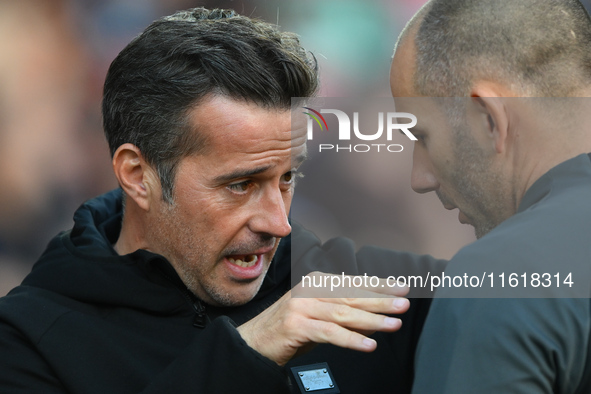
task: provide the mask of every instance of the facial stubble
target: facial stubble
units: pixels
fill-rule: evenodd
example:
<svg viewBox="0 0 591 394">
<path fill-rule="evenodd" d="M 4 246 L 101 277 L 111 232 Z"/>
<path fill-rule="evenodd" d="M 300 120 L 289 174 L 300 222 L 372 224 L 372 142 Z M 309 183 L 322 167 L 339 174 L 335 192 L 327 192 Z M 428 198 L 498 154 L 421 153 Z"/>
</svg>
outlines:
<svg viewBox="0 0 591 394">
<path fill-rule="evenodd" d="M 210 256 L 210 252 L 207 248 L 207 241 L 197 235 L 193 223 L 188 223 L 187 216 L 179 208 L 173 197 L 173 203 L 162 202 L 157 223 L 152 230 L 154 239 L 161 245 L 162 253 L 175 269 L 180 278 L 189 291 L 202 300 L 215 305 L 228 307 L 242 305 L 254 297 L 262 284 L 266 271 L 262 274 L 257 287 L 249 299 L 244 299 L 230 290 L 225 289 L 218 284 L 222 282 L 215 269 L 210 271 L 212 264 L 217 264 L 217 261 L 213 262 L 207 260 L 222 257 L 220 256 Z M 222 256 L 229 253 L 222 252 Z M 236 283 L 237 289 L 240 284 Z M 237 249 L 242 249 L 239 245 Z"/>
</svg>

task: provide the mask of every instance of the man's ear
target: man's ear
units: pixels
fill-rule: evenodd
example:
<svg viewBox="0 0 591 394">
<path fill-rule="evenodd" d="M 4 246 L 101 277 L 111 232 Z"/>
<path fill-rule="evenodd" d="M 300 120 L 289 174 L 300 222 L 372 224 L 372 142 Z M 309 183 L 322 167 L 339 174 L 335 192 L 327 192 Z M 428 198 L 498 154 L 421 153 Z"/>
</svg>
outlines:
<svg viewBox="0 0 591 394">
<path fill-rule="evenodd" d="M 507 92 L 504 87 L 495 83 L 486 81 L 474 83 L 471 90 L 471 96 L 476 105 L 476 107 L 482 117 L 482 122 L 487 129 L 494 148 L 497 153 L 504 153 L 507 147 L 509 128 L 509 116 L 506 97 Z"/>
<path fill-rule="evenodd" d="M 129 198 L 130 198 L 142 209 L 146 211 L 150 210 L 151 205 L 155 198 L 159 198 L 159 181 L 155 171 L 152 168 L 144 159 L 139 149 L 133 144 L 127 143 L 122 145 L 118 148 L 113 156 L 112 163 L 115 175 L 118 180 L 120 185 Z"/>
</svg>

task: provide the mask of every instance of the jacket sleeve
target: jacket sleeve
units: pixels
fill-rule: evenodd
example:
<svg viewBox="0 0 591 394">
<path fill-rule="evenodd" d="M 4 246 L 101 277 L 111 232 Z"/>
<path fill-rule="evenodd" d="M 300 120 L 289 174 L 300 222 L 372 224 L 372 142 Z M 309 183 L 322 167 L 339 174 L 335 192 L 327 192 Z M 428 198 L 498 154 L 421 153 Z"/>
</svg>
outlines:
<svg viewBox="0 0 591 394">
<path fill-rule="evenodd" d="M 390 276 L 401 277 L 436 275 L 442 272 L 448 261 L 439 260 L 427 255 L 420 255 L 377 247 L 365 246 L 356 252 L 354 242 L 345 238 L 335 238 L 323 244 L 317 238 L 314 234 L 306 230 L 296 223 L 292 223 L 292 286 L 302 280 L 303 276 L 314 271 L 337 274 L 378 276 L 385 279 Z M 396 378 L 396 389 L 400 392 L 410 392 L 414 374 L 415 351 L 432 299 L 430 294 L 412 289 L 409 297 L 417 296 L 421 298 L 411 298 L 409 311 L 399 316 L 403 323 L 400 330 L 393 334 L 380 333 L 377 347 L 388 346 L 393 350 L 384 361 L 384 368 L 388 368 Z"/>
<path fill-rule="evenodd" d="M 445 269 L 447 261 L 434 258 L 428 255 L 420 255 L 412 253 L 371 246 L 365 246 L 356 251 L 354 242 L 343 237 L 334 238 L 322 244 L 314 234 L 296 223 L 292 223 L 292 235 L 291 239 L 292 257 L 292 285 L 297 284 L 303 277 L 311 272 L 316 271 L 338 275 L 361 275 L 376 276 L 382 278 L 405 278 L 413 288 L 408 296 L 412 298 L 431 298 L 433 294 L 425 281 L 427 277 L 441 274 Z"/>
<path fill-rule="evenodd" d="M 102 353 L 96 346 L 92 354 L 74 348 L 69 353 L 66 348 L 59 356 L 60 360 L 51 359 L 56 352 L 45 356 L 44 337 L 34 344 L 14 328 L 4 323 L 0 323 L 0 347 L 3 355 L 0 359 L 0 391 L 18 394 L 41 393 L 45 394 L 106 393 L 152 394 L 185 393 L 258 393 L 263 394 L 290 393 L 289 382 L 285 370 L 247 346 L 228 317 L 220 317 L 210 322 L 174 360 L 158 373 L 151 376 L 145 372 L 142 378 L 138 379 L 137 371 L 133 373 L 125 368 L 124 355 L 106 350 Z M 155 361 L 146 356 L 145 364 L 137 366 L 139 370 L 149 371 L 148 365 Z M 138 363 L 137 355 L 129 355 Z M 46 336 L 53 336 L 50 329 Z"/>
<path fill-rule="evenodd" d="M 201 335 L 197 336 L 183 354 L 176 358 L 162 373 L 155 377 L 142 394 L 187 393 L 259 393 L 264 394 L 289 393 L 288 378 L 284 368 L 280 367 L 248 346 L 241 337 L 230 319 L 226 317 L 220 317 L 211 322 Z"/>
<path fill-rule="evenodd" d="M 192 316 L 169 319 L 164 316 L 158 319 L 147 318 L 148 314 L 135 310 L 99 309 L 81 304 L 44 290 L 21 285 L 0 301 L 0 392 L 19 394 L 32 393 L 55 394 L 85 394 L 226 393 L 289 393 L 289 385 L 286 371 L 248 346 L 236 330 L 234 322 L 226 315 L 211 320 L 203 330 L 191 326 Z"/>
</svg>

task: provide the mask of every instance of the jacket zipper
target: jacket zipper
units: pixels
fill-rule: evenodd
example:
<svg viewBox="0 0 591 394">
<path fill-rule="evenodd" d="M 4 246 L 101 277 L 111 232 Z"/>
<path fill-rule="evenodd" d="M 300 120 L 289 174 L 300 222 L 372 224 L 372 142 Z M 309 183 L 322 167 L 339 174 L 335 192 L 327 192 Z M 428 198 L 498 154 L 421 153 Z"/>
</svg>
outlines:
<svg viewBox="0 0 591 394">
<path fill-rule="evenodd" d="M 201 300 L 197 299 L 196 298 L 194 303 L 193 301 L 193 307 L 195 311 L 196 314 L 193 320 L 193 326 L 199 328 L 205 328 L 207 321 L 207 316 L 205 311 L 205 307 L 201 301 Z"/>
<path fill-rule="evenodd" d="M 207 321 L 207 317 L 206 310 L 205 306 L 202 301 L 186 288 L 182 288 L 176 284 L 174 280 L 161 270 L 159 268 L 158 272 L 173 285 L 176 289 L 180 291 L 184 298 L 192 305 L 195 315 L 193 321 L 193 326 L 199 328 L 205 328 Z"/>
</svg>

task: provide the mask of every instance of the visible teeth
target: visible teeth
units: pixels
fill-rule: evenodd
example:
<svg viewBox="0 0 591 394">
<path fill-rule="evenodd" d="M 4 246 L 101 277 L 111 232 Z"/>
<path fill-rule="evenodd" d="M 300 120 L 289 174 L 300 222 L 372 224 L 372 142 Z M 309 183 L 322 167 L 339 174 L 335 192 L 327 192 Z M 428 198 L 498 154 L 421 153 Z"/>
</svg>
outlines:
<svg viewBox="0 0 591 394">
<path fill-rule="evenodd" d="M 255 255 L 247 255 L 249 256 L 245 256 L 245 260 L 244 261 L 240 259 L 236 259 L 229 257 L 228 260 L 232 263 L 245 268 L 254 266 L 257 260 L 257 256 Z"/>
</svg>

